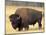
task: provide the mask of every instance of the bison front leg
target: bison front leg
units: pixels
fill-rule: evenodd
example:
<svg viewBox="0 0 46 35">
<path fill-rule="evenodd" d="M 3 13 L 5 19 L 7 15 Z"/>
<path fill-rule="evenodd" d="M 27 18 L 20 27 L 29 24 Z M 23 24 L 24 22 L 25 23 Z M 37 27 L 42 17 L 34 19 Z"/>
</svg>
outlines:
<svg viewBox="0 0 46 35">
<path fill-rule="evenodd" d="M 25 30 L 28 30 L 29 28 L 29 26 L 27 26 L 26 25 Z"/>
<path fill-rule="evenodd" d="M 19 28 L 18 31 L 20 31 L 24 28 Z"/>
<path fill-rule="evenodd" d="M 18 28 L 19 28 L 18 31 L 22 31 L 23 27 L 21 24 Z"/>
</svg>

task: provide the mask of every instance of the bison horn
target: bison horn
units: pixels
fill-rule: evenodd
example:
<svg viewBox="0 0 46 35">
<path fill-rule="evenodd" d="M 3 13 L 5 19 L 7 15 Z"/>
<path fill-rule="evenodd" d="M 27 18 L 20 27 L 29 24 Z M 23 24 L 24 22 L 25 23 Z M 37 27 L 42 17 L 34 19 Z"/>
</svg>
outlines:
<svg viewBox="0 0 46 35">
<path fill-rule="evenodd" d="M 20 19 L 20 15 L 19 17 L 16 18 L 19 19 Z"/>
</svg>

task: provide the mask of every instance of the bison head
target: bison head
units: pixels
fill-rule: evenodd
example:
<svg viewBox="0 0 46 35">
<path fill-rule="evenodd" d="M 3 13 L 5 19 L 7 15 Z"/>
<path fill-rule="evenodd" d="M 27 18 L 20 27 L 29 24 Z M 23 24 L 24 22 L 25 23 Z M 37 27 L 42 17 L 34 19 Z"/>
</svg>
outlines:
<svg viewBox="0 0 46 35">
<path fill-rule="evenodd" d="M 18 27 L 19 27 L 20 22 L 21 24 L 21 19 L 19 15 L 17 14 L 13 14 L 9 16 L 9 18 L 13 28 L 16 29 Z"/>
</svg>

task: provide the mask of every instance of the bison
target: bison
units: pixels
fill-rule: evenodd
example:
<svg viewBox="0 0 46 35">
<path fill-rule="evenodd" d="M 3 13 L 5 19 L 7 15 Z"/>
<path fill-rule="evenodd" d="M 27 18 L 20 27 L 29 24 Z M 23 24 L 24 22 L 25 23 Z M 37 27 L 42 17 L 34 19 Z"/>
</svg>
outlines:
<svg viewBox="0 0 46 35">
<path fill-rule="evenodd" d="M 19 28 L 19 31 L 21 31 L 24 27 L 26 31 L 27 30 L 29 29 L 29 25 L 33 25 L 33 27 L 36 23 L 37 22 L 38 22 L 39 28 L 40 30 L 42 27 L 41 21 L 42 19 L 42 13 L 43 12 L 39 11 L 33 9 L 27 8 L 18 8 L 15 13 L 16 14 L 13 14 L 9 16 L 12 26 L 14 29 Z"/>
<path fill-rule="evenodd" d="M 42 13 L 43 12 L 39 11 L 33 9 L 27 8 L 18 8 L 15 13 L 15 14 L 19 14 L 17 15 L 21 16 L 22 20 L 22 23 L 20 24 L 24 24 L 20 26 L 23 28 L 24 26 L 25 30 L 28 30 L 29 29 L 29 25 L 33 25 L 33 27 L 36 23 L 37 22 L 38 22 L 39 28 L 40 30 L 42 27 L 41 21 L 42 19 Z"/>
</svg>

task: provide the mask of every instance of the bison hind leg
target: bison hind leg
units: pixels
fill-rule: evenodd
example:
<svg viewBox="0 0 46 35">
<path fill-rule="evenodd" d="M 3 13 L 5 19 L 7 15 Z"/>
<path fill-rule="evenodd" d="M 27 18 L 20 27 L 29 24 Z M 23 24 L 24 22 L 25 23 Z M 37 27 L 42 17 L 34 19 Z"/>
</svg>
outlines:
<svg viewBox="0 0 46 35">
<path fill-rule="evenodd" d="M 42 29 L 42 26 L 40 18 L 38 21 L 39 29 Z"/>
</svg>

